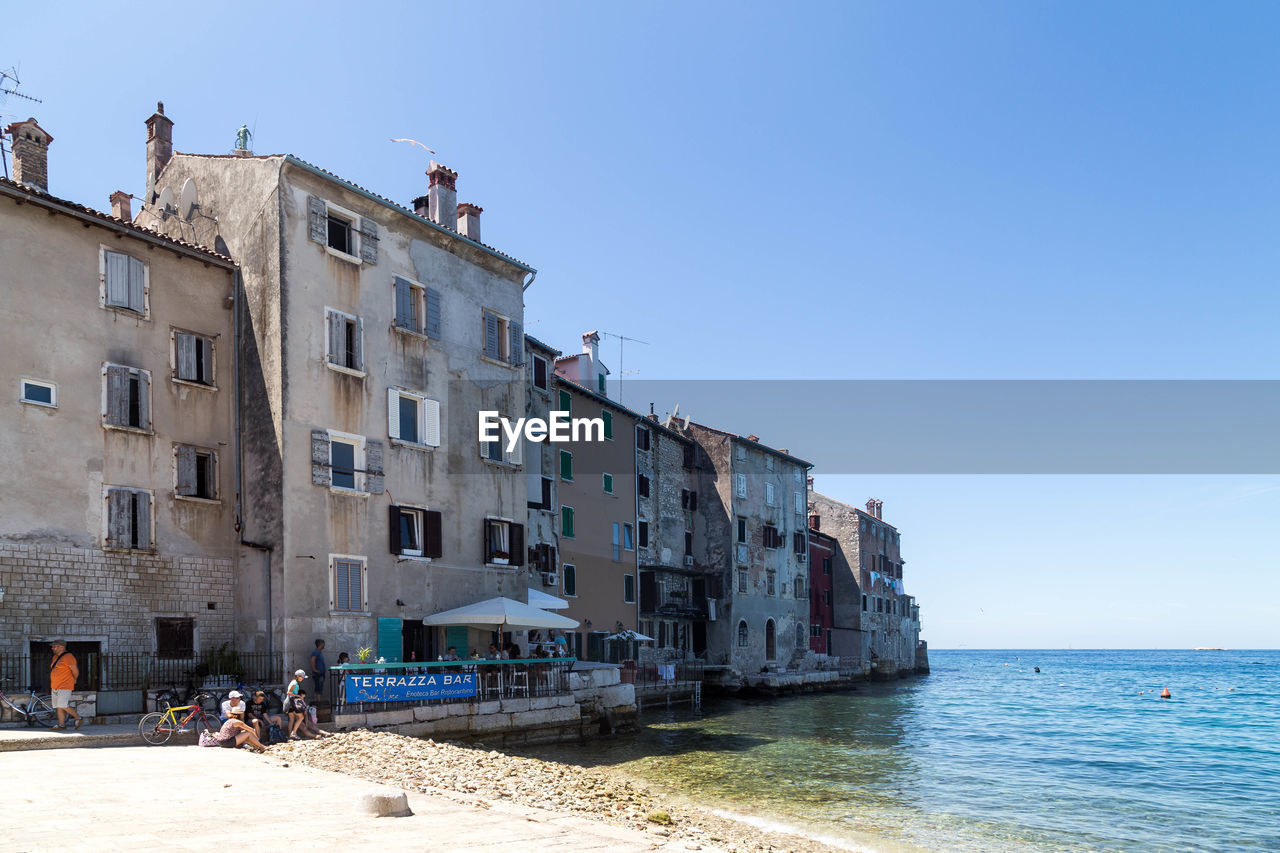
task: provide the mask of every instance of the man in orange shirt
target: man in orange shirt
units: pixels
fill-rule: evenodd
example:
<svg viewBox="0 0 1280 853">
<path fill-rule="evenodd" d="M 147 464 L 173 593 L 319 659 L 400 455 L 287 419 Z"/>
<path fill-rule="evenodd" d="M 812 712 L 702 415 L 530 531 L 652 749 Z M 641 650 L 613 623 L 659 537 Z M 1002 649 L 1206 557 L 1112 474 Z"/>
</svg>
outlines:
<svg viewBox="0 0 1280 853">
<path fill-rule="evenodd" d="M 68 652 L 65 640 L 54 640 L 50 645 L 54 657 L 50 667 L 50 681 L 52 696 L 52 704 L 57 712 L 58 720 L 57 729 L 66 729 L 66 716 L 68 712 L 75 720 L 75 729 L 80 729 L 83 720 L 74 709 L 70 707 L 70 697 L 79 673 L 76 657 Z"/>
</svg>

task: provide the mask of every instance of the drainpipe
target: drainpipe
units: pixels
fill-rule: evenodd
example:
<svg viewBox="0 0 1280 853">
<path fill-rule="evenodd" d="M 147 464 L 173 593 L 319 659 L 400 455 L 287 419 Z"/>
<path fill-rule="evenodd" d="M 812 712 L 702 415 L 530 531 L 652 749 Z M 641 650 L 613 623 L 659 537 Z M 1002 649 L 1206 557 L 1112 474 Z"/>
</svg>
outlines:
<svg viewBox="0 0 1280 853">
<path fill-rule="evenodd" d="M 532 285 L 536 279 L 537 271 L 535 270 L 530 272 L 527 281 L 523 285 L 522 292 L 527 291 Z"/>
</svg>

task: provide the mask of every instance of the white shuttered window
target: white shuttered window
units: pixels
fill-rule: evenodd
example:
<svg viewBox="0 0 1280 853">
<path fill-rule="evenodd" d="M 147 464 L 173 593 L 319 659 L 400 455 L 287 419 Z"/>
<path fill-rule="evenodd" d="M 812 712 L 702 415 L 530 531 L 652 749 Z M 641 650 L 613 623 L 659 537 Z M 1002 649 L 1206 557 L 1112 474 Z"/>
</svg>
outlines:
<svg viewBox="0 0 1280 853">
<path fill-rule="evenodd" d="M 388 434 L 393 439 L 429 447 L 437 447 L 441 444 L 440 406 L 439 402 L 413 393 L 392 388 L 388 390 Z"/>
</svg>

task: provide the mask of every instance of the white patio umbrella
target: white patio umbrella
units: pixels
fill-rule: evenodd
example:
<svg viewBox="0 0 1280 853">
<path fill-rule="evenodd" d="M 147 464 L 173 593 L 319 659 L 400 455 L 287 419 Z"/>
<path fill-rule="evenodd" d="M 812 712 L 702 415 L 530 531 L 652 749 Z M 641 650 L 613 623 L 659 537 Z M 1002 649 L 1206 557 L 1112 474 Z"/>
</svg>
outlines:
<svg viewBox="0 0 1280 853">
<path fill-rule="evenodd" d="M 629 631 L 625 631 L 610 635 L 604 638 L 605 641 L 623 641 L 654 642 L 654 638 L 635 632 Z"/>
<path fill-rule="evenodd" d="M 569 607 L 569 603 L 565 600 L 542 592 L 533 588 L 529 588 L 528 593 L 528 603 L 534 607 L 545 610 L 561 610 Z"/>
<path fill-rule="evenodd" d="M 498 597 L 427 616 L 423 620 L 424 625 L 464 625 L 481 627 L 504 626 L 515 628 L 553 628 L 568 629 L 578 627 L 579 621 L 504 597 Z"/>
</svg>

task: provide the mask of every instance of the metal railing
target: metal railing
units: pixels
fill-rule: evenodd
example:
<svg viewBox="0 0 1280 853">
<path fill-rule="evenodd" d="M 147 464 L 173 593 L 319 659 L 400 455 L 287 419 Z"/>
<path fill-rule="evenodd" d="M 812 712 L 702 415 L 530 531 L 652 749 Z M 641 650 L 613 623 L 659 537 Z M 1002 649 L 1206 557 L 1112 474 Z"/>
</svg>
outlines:
<svg viewBox="0 0 1280 853">
<path fill-rule="evenodd" d="M 568 675 L 577 657 L 504 660 L 476 660 L 397 663 L 347 664 L 329 668 L 324 692 L 335 713 L 358 712 L 519 697 L 533 698 L 565 695 L 571 692 Z M 475 673 L 476 687 L 474 696 L 405 699 L 395 701 L 363 702 L 347 701 L 345 676 L 349 673 L 383 675 L 425 675 L 441 673 Z"/>
<path fill-rule="evenodd" d="M 680 659 L 666 662 L 650 662 L 635 668 L 623 667 L 623 681 L 631 680 L 638 686 L 645 686 L 678 682 L 702 682 L 704 678 L 704 662 L 700 660 L 686 661 Z"/>
</svg>

